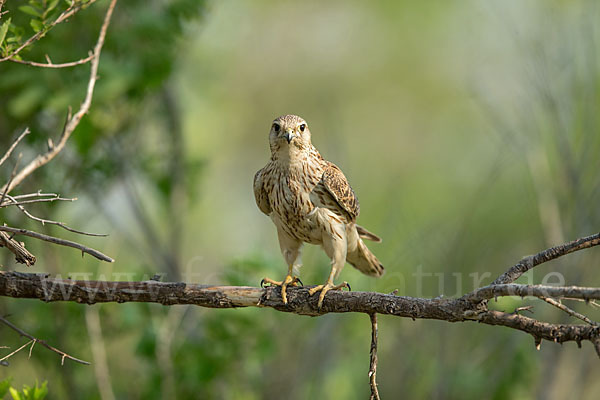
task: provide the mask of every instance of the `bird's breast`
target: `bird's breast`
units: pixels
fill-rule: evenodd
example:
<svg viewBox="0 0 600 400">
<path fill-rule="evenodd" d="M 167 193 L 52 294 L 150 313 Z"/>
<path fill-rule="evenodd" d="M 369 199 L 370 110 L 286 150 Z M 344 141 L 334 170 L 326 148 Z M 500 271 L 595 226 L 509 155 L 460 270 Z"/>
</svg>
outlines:
<svg viewBox="0 0 600 400">
<path fill-rule="evenodd" d="M 285 171 L 275 174 L 276 178 L 272 180 L 269 189 L 269 202 L 273 211 L 272 216 L 276 224 L 287 232 L 291 236 L 303 241 L 314 243 L 321 237 L 318 233 L 315 216 L 315 197 L 313 192 L 319 181 L 314 174 L 300 174 L 286 173 Z"/>
</svg>

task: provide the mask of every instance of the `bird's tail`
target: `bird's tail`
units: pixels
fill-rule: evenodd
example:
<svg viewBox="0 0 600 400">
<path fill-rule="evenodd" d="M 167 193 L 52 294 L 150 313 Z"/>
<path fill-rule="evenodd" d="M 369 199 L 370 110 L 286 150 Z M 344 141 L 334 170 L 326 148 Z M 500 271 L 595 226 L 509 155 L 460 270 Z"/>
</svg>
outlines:
<svg viewBox="0 0 600 400">
<path fill-rule="evenodd" d="M 379 277 L 384 274 L 384 267 L 373 253 L 369 250 L 360 237 L 364 237 L 360 230 L 362 230 L 373 236 L 381 241 L 377 236 L 357 226 L 357 230 L 360 236 L 357 240 L 357 247 L 347 253 L 347 260 L 350 264 L 363 273 L 370 276 Z"/>
<path fill-rule="evenodd" d="M 356 225 L 356 227 L 358 234 L 360 238 L 370 240 L 376 242 L 382 242 L 381 238 L 375 234 L 367 230 L 363 227 L 359 225 Z"/>
</svg>

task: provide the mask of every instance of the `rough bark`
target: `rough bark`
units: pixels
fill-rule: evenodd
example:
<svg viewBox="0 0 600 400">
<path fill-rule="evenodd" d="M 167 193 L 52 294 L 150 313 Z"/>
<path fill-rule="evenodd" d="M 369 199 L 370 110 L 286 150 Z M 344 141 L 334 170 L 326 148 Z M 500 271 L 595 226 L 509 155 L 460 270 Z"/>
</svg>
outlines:
<svg viewBox="0 0 600 400">
<path fill-rule="evenodd" d="M 73 280 L 52 278 L 47 274 L 37 274 L 8 271 L 0 271 L 0 296 L 39 299 L 46 302 L 69 301 L 87 304 L 110 302 L 135 302 L 158 303 L 169 306 L 183 304 L 214 308 L 262 307 L 303 315 L 317 316 L 329 313 L 359 312 L 372 315 L 376 313 L 416 319 L 436 319 L 450 322 L 475 321 L 486 324 L 503 326 L 527 332 L 535 338 L 537 345 L 543 339 L 560 343 L 567 341 L 590 341 L 596 345 L 600 339 L 600 327 L 596 325 L 570 324 L 552 324 L 536 320 L 519 314 L 490 310 L 481 298 L 488 298 L 508 292 L 486 289 L 487 296 L 474 292 L 461 298 L 443 298 L 427 299 L 372 292 L 352 292 L 332 291 L 327 294 L 321 309 L 317 307 L 318 296 L 309 296 L 308 291 L 311 287 L 288 288 L 288 304 L 282 304 L 280 287 L 215 286 L 173 282 L 144 281 L 138 282 Z M 586 293 L 586 299 L 600 299 L 600 291 L 596 289 Z M 529 287 L 534 294 L 528 294 L 525 284 L 524 289 L 518 294 L 535 296 L 535 286 Z M 575 287 L 566 288 L 571 296 L 577 291 Z M 509 285 L 497 285 L 501 288 Z"/>
</svg>

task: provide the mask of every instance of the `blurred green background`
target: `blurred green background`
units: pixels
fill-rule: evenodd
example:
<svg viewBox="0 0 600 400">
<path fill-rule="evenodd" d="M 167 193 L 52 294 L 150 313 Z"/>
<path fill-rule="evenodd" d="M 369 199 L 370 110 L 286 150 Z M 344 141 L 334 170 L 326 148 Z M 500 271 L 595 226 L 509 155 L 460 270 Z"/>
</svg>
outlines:
<svg viewBox="0 0 600 400">
<path fill-rule="evenodd" d="M 76 251 L 22 239 L 39 259 L 33 270 L 82 279 L 145 279 L 159 272 L 168 280 L 257 286 L 262 276 L 283 277 L 285 270 L 272 222 L 256 208 L 252 191 L 252 175 L 269 160 L 268 131 L 273 118 L 290 112 L 306 118 L 320 153 L 344 169 L 363 206 L 359 223 L 384 238 L 383 244 L 369 244 L 387 270 L 378 281 L 347 267 L 340 276 L 356 289 L 429 297 L 458 295 L 488 283 L 526 254 L 599 231 L 600 91 L 600 11 L 595 0 L 373 2 L 351 1 L 154 1 L 119 1 L 101 58 L 99 80 L 91 109 L 59 157 L 25 181 L 13 194 L 42 190 L 80 199 L 76 202 L 29 207 L 34 214 L 66 222 L 77 229 L 110 233 L 107 239 L 80 237 L 52 226 L 38 227 L 15 209 L 1 209 L 3 222 L 83 242 L 117 258 L 109 266 Z M 38 345 L 29 360 L 25 351 L 13 356 L 8 367 L 0 367 L 0 380 L 11 376 L 15 386 L 47 380 L 51 399 L 244 399 L 367 398 L 370 328 L 367 315 L 328 315 L 313 319 L 264 309 L 208 310 L 195 307 L 134 304 L 77 305 L 2 298 L 0 312 L 24 330 L 80 358 L 92 361 L 93 367 L 69 363 Z M 474 324 L 380 317 L 378 381 L 382 398 L 481 399 L 597 399 L 600 393 L 597 356 L 589 343 L 544 344 L 536 352 L 532 338 L 518 331 Z M 50 71 L 6 62 L 0 64 L 0 154 L 27 125 L 33 132 L 19 148 L 25 162 L 44 150 L 49 137 L 57 139 L 69 105 L 78 107 L 86 88 L 89 66 Z M 47 52 L 55 63 L 82 58 L 93 47 L 108 1 L 100 0 L 51 32 L 21 57 L 42 62 Z M 519 281 L 600 286 L 598 250 L 591 249 L 539 267 Z M 329 262 L 320 248 L 305 247 L 302 280 L 309 285 L 323 282 L 329 272 Z M 556 322 L 576 322 L 538 301 L 507 298 L 492 306 L 508 312 L 521 305 L 534 304 L 534 317 Z M 17 9 L 26 2 L 10 1 L 5 6 L 16 29 L 10 35 L 30 36 L 29 15 Z M 7 328 L 0 327 L 0 344 L 15 348 L 26 341 Z M 26 270 L 6 250 L 1 251 L 3 269 Z M 600 312 L 582 304 L 571 305 L 597 319 Z M 0 172 L 3 181 L 9 177 L 15 157 Z"/>
</svg>

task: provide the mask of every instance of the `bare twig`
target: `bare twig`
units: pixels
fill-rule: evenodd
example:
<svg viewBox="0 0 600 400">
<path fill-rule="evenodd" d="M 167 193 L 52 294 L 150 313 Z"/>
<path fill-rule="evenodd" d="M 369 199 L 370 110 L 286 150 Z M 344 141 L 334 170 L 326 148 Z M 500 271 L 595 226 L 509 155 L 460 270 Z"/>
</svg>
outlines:
<svg viewBox="0 0 600 400">
<path fill-rule="evenodd" d="M 6 185 L 1 190 L 8 193 L 18 185 L 28 176 L 37 169 L 52 160 L 65 146 L 67 141 L 78 125 L 82 117 L 89 111 L 97 78 L 98 68 L 101 50 L 103 46 L 109 24 L 116 4 L 116 0 L 112 0 L 108 8 L 93 52 L 94 56 L 91 62 L 91 68 L 86 95 L 79 109 L 74 115 L 69 117 L 59 140 L 55 145 L 50 147 L 46 153 L 39 155 L 21 170 L 15 177 L 11 184 Z M 70 10 L 78 9 L 82 6 L 78 5 Z M 87 4 L 92 4 L 95 0 L 91 0 Z"/>
<path fill-rule="evenodd" d="M 377 356 L 378 329 L 377 324 L 377 314 L 375 313 L 370 314 L 371 328 L 371 335 L 370 358 L 369 378 L 371 391 L 370 400 L 380 400 L 379 394 L 376 381 L 376 374 L 378 357 Z"/>
<path fill-rule="evenodd" d="M 82 251 L 82 253 L 87 253 L 100 260 L 108 262 L 114 262 L 114 259 L 96 250 L 72 241 L 55 237 L 24 229 L 18 228 L 9 227 L 5 225 L 0 227 L 0 231 L 9 232 L 16 234 L 23 235 L 46 241 L 52 243 L 64 246 L 78 249 Z"/>
<path fill-rule="evenodd" d="M 8 181 L 4 188 L 0 197 L 0 204 L 2 204 L 7 194 L 8 190 L 7 190 L 14 178 L 15 177 L 17 168 L 22 155 L 23 154 L 19 154 L 19 156 L 14 166 Z"/>
<path fill-rule="evenodd" d="M 65 201 L 72 202 L 77 200 L 77 198 L 70 198 L 54 197 L 49 198 L 40 198 L 28 200 L 14 202 L 10 201 L 0 204 L 0 208 L 12 206 L 18 206 L 35 203 L 49 202 L 60 201 Z M 14 199 L 18 199 L 15 195 Z"/>
<path fill-rule="evenodd" d="M 25 249 L 24 245 L 12 238 L 8 234 L 4 232 L 0 232 L 0 245 L 5 247 L 15 255 L 15 258 L 18 263 L 22 263 L 30 266 L 34 265 L 36 261 L 36 257 L 26 249 Z"/>
<path fill-rule="evenodd" d="M 505 284 L 513 282 L 526 272 L 532 268 L 543 263 L 553 260 L 567 254 L 583 249 L 599 245 L 600 243 L 600 233 L 598 233 L 590 236 L 581 238 L 574 241 L 547 249 L 535 255 L 524 258 L 495 280 L 491 284 Z"/>
<path fill-rule="evenodd" d="M 65 201 L 73 202 L 77 200 L 77 198 L 62 198 L 59 194 L 53 193 L 42 193 L 40 189 L 40 191 L 33 193 L 12 196 L 13 199 L 17 200 L 16 204 L 13 200 L 11 200 L 1 203 L 0 204 L 0 208 L 4 207 L 22 205 L 26 204 L 42 202 Z"/>
<path fill-rule="evenodd" d="M 20 351 L 31 343 L 35 341 L 34 340 L 30 340 L 30 341 L 24 344 L 20 347 L 14 351 L 0 359 L 0 362 L 7 360 L 9 358 Z"/>
<path fill-rule="evenodd" d="M 56 193 L 43 193 L 40 189 L 38 192 L 19 195 L 12 196 L 16 199 L 20 199 L 38 197 L 60 197 L 60 195 Z"/>
<path fill-rule="evenodd" d="M 29 218 L 39 222 L 43 225 L 48 224 L 55 225 L 60 227 L 68 231 L 84 235 L 99 237 L 105 237 L 109 235 L 103 234 L 91 233 L 78 230 L 71 228 L 64 223 L 40 218 L 33 215 L 28 211 L 20 204 L 18 203 L 16 199 L 9 195 L 6 195 L 7 198 L 12 201 L 14 205 L 15 205 Z"/>
<path fill-rule="evenodd" d="M 572 300 L 582 302 L 584 302 L 589 305 L 598 308 L 600 308 L 600 304 L 595 302 L 594 300 L 587 300 L 575 298 L 564 297 L 563 299 L 566 300 Z"/>
<path fill-rule="evenodd" d="M 29 338 L 31 341 L 36 342 L 47 348 L 52 351 L 62 356 L 61 359 L 61 365 L 64 364 L 64 359 L 69 359 L 78 363 L 86 365 L 90 365 L 90 363 L 86 361 L 76 358 L 46 343 L 44 340 L 38 339 L 27 333 L 22 330 L 13 324 L 3 317 L 0 316 L 0 321 L 9 327 L 17 332 L 22 336 Z M 32 342 L 27 342 L 23 347 L 30 344 Z"/>
<path fill-rule="evenodd" d="M 90 0 L 85 3 L 80 2 L 76 3 L 75 2 L 58 16 L 55 20 L 50 23 L 46 28 L 41 30 L 32 36 L 28 39 L 20 46 L 11 53 L 4 58 L 0 58 L 0 62 L 10 60 L 20 53 L 22 50 L 34 42 L 40 39 L 51 29 L 55 26 L 66 21 L 70 17 L 77 13 L 84 7 L 86 7 L 94 3 L 97 0 Z"/>
<path fill-rule="evenodd" d="M 17 63 L 36 67 L 47 68 L 51 68 L 55 69 L 66 68 L 82 65 L 89 62 L 94 58 L 94 54 L 92 52 L 89 56 L 76 61 L 61 63 L 56 64 L 51 62 L 48 58 L 48 63 L 41 63 L 32 61 L 24 60 L 20 60 L 12 58 L 8 60 L 15 63 Z"/>
<path fill-rule="evenodd" d="M 30 133 L 30 132 L 29 128 L 26 128 L 21 134 L 12 144 L 4 155 L 0 160 L 0 166 L 5 162 L 19 143 L 24 137 Z"/>
<path fill-rule="evenodd" d="M 560 302 L 550 298 L 541 297 L 541 299 L 550 304 L 556 307 L 570 315 L 583 321 L 591 325 L 599 325 L 586 316 L 575 311 Z"/>
</svg>

